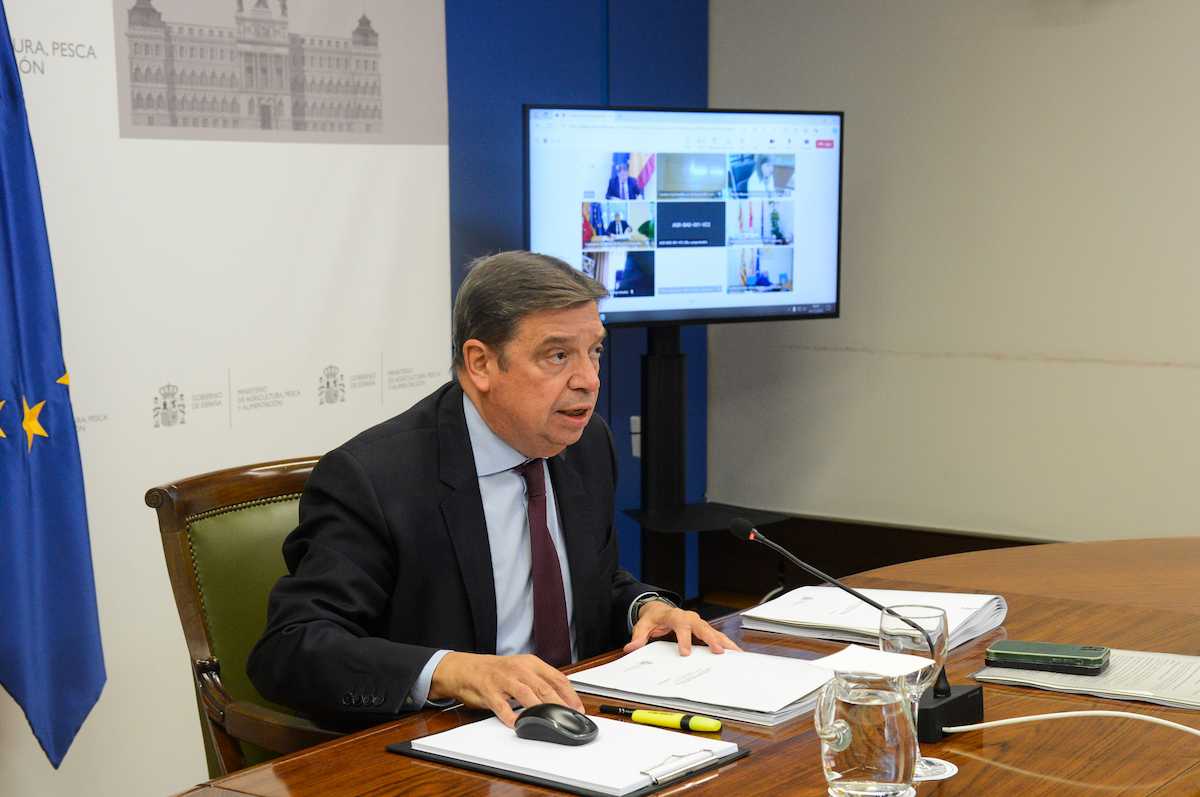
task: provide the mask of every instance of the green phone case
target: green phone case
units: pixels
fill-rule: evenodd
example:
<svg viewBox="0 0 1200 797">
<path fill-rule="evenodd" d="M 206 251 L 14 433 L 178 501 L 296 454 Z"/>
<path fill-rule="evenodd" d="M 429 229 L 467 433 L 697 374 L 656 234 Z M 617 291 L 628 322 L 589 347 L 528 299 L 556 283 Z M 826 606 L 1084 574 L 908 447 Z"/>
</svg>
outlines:
<svg viewBox="0 0 1200 797">
<path fill-rule="evenodd" d="M 986 663 L 991 666 L 1039 669 L 1072 673 L 1091 674 L 1101 672 L 1108 664 L 1110 651 L 1107 647 L 1010 640 L 1001 640 L 988 647 L 985 658 Z"/>
</svg>

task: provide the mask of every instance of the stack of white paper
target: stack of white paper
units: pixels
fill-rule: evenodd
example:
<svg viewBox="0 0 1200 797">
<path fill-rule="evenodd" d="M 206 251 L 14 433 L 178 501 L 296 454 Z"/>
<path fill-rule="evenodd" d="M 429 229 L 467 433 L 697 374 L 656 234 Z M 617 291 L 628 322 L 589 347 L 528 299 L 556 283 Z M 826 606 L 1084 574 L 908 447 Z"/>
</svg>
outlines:
<svg viewBox="0 0 1200 797">
<path fill-rule="evenodd" d="M 739 749 L 735 743 L 594 716 L 599 731 L 595 740 L 580 746 L 568 746 L 520 738 L 494 717 L 415 740 L 410 744 L 416 750 L 503 771 L 520 774 L 576 788 L 612 795 L 623 795 L 677 778 L 735 755 Z"/>
<path fill-rule="evenodd" d="M 743 628 L 793 635 L 873 644 L 877 643 L 881 612 L 838 588 L 809 586 L 793 590 L 771 601 L 744 611 L 742 617 Z M 863 594 L 884 606 L 911 605 L 935 606 L 946 611 L 950 635 L 949 646 L 955 648 L 1001 625 L 1007 613 L 1007 604 L 1001 596 L 977 594 L 869 589 L 861 589 Z"/>
<path fill-rule="evenodd" d="M 834 655 L 812 661 L 758 653 L 729 651 L 716 655 L 703 646 L 694 647 L 691 656 L 680 657 L 676 643 L 661 641 L 650 644 L 613 662 L 568 675 L 577 691 L 762 725 L 776 725 L 814 708 L 818 690 L 831 678 L 834 671 L 865 671 L 899 676 L 930 665 L 930 659 L 851 646 Z"/>
<path fill-rule="evenodd" d="M 981 682 L 1029 686 L 1055 691 L 1095 695 L 1103 698 L 1139 700 L 1184 709 L 1200 709 L 1200 657 L 1183 655 L 1111 649 L 1109 667 L 1099 675 L 1081 675 L 999 667 L 988 667 L 975 674 L 975 678 Z"/>
</svg>

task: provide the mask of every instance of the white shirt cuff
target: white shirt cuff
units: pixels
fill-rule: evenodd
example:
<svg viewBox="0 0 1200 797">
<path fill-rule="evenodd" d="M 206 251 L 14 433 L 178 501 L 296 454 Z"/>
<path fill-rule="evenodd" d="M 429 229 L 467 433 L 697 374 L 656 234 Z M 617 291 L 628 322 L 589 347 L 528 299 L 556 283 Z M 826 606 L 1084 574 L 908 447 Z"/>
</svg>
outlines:
<svg viewBox="0 0 1200 797">
<path fill-rule="evenodd" d="M 442 706 L 452 704 L 454 700 L 434 701 L 429 701 L 428 696 L 434 671 L 440 662 L 450 651 L 446 650 L 439 650 L 431 656 L 413 685 L 404 703 L 406 708 L 423 708 L 429 706 Z"/>
</svg>

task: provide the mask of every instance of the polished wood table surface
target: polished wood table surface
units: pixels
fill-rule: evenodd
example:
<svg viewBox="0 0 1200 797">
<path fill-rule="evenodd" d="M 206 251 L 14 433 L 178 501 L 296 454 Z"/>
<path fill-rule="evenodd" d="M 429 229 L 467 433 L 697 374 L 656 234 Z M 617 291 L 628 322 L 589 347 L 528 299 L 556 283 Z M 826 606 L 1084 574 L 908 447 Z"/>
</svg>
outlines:
<svg viewBox="0 0 1200 797">
<path fill-rule="evenodd" d="M 998 638 L 1033 639 L 1200 655 L 1200 537 L 1171 539 L 1059 544 L 992 550 L 930 559 L 871 571 L 847 579 L 856 586 L 998 593 L 1008 599 L 1009 611 L 1004 626 L 952 652 L 948 669 L 953 683 L 965 683 L 982 666 L 985 647 Z M 964 733 L 922 747 L 924 753 L 953 761 L 961 770 L 952 780 L 918 785 L 920 797 L 1032 795 L 1200 795 L 1200 738 L 1161 727 L 1123 719 L 1080 718 Z M 187 792 L 194 797 L 389 795 L 539 795 L 557 792 L 387 753 L 386 745 L 440 731 L 485 716 L 479 712 L 458 709 L 424 712 L 234 774 Z M 662 794 L 713 795 L 825 795 L 825 786 L 811 713 L 771 729 L 727 720 L 721 738 L 752 749 L 749 757 L 668 787 Z M 1014 687 L 986 685 L 985 720 L 1051 712 L 1090 709 L 1132 710 L 1200 728 L 1200 713 L 1126 701 L 1107 700 Z M 841 645 L 742 629 L 737 615 L 721 620 L 721 627 L 747 650 L 808 658 L 831 653 Z M 582 695 L 590 714 L 601 701 Z M 616 653 L 586 662 L 590 665 L 615 658 Z"/>
</svg>

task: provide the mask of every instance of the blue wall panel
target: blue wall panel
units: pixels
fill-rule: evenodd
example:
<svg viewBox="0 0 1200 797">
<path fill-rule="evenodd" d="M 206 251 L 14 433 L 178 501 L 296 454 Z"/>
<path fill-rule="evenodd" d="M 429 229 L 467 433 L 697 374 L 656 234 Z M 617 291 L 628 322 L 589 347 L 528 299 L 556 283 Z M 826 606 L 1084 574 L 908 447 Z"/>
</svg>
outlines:
<svg viewBox="0 0 1200 797">
<path fill-rule="evenodd" d="M 524 246 L 522 104 L 535 102 L 586 104 L 604 104 L 607 100 L 607 36 L 603 1 L 561 3 L 550 0 L 517 0 L 501 3 L 484 0 L 448 0 L 446 7 L 447 63 L 449 123 L 452 285 L 456 291 L 464 266 L 477 256 Z"/>
<path fill-rule="evenodd" d="M 703 108 L 708 106 L 708 2 L 694 0 L 608 0 L 608 35 L 610 100 L 611 104 Z"/>
<path fill-rule="evenodd" d="M 523 155 L 521 107 L 523 103 L 611 104 L 704 107 L 707 103 L 708 0 L 582 0 L 572 3 L 526 0 L 497 3 L 484 0 L 446 0 L 450 158 L 451 260 L 453 290 L 457 289 L 464 265 L 479 255 L 523 246 Z M 603 384 L 598 409 L 612 425 L 621 474 L 615 502 L 618 510 L 641 505 L 640 460 L 631 455 L 629 416 L 640 414 L 641 358 L 647 342 L 644 329 L 613 329 L 601 375 Z M 706 481 L 707 348 L 705 327 L 685 327 L 683 346 L 688 355 L 687 490 L 689 500 L 703 500 Z M 621 516 L 618 525 L 622 567 L 640 573 L 640 533 L 636 524 Z M 688 598 L 697 594 L 696 540 L 689 542 Z"/>
<path fill-rule="evenodd" d="M 608 77 L 610 105 L 707 108 L 708 40 L 708 3 L 691 0 L 608 0 Z M 684 327 L 680 342 L 687 357 L 687 501 L 703 501 L 706 487 L 707 351 L 706 326 Z M 618 421 L 627 425 L 628 415 L 639 412 L 641 383 L 640 358 L 646 347 L 645 330 L 632 329 L 614 334 L 618 351 L 612 359 L 613 377 L 622 380 L 612 407 Z M 698 595 L 698 538 L 694 532 L 688 535 L 686 598 Z M 629 456 L 628 447 L 621 454 L 621 469 L 639 474 L 634 495 L 618 495 L 619 507 L 640 506 L 640 461 Z M 637 538 L 638 526 L 626 518 L 619 526 L 623 551 L 626 539 Z"/>
</svg>

